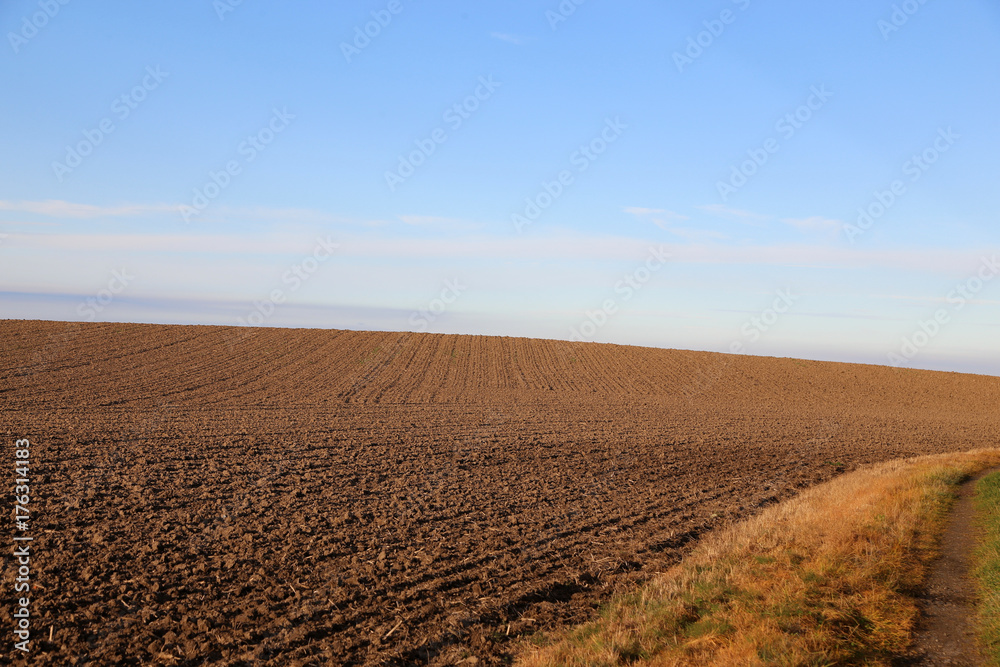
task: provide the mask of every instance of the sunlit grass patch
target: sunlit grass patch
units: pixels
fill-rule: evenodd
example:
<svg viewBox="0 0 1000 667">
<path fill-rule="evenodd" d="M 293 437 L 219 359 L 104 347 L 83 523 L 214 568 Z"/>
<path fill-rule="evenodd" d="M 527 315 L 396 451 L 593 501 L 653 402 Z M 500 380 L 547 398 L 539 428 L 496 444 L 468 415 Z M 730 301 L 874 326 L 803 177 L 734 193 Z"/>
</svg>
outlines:
<svg viewBox="0 0 1000 667">
<path fill-rule="evenodd" d="M 965 454 L 939 455 L 888 463 L 851 473 L 814 488 L 743 523 L 709 536 L 679 565 L 637 591 L 611 601 L 594 622 L 551 637 L 543 647 L 526 647 L 521 659 L 522 665 L 731 665 L 784 664 L 788 665 L 885 664 L 908 649 L 917 612 L 916 595 L 924 580 L 958 484 L 978 470 L 1000 463 L 999 450 L 979 450 Z"/>
</svg>

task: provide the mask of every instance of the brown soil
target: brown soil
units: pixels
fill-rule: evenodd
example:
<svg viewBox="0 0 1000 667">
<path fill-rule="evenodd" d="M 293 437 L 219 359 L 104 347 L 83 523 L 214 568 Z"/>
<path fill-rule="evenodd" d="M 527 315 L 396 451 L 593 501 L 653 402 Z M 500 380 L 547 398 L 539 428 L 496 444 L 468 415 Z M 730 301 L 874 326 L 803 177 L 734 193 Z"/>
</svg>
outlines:
<svg viewBox="0 0 1000 667">
<path fill-rule="evenodd" d="M 861 464 L 923 453 L 964 450 L 1000 441 L 1000 378 L 792 360 L 511 338 L 339 331 L 0 321 L 0 427 L 8 453 L 15 437 L 32 441 L 33 635 L 31 664 L 410 664 L 504 664 L 520 636 L 593 617 L 599 601 L 674 564 L 700 534 Z M 10 639 L 12 605 L 0 606 L 0 630 Z M 4 591 L 12 591 L 13 565 L 4 559 Z"/>
<path fill-rule="evenodd" d="M 972 558 L 977 542 L 973 499 L 976 481 L 986 475 L 988 470 L 962 486 L 942 541 L 940 558 L 935 562 L 922 599 L 922 618 L 916 635 L 913 656 L 900 664 L 933 667 L 974 667 L 985 664 L 984 658 L 978 649 L 974 621 L 976 598 L 975 585 L 970 575 Z"/>
</svg>

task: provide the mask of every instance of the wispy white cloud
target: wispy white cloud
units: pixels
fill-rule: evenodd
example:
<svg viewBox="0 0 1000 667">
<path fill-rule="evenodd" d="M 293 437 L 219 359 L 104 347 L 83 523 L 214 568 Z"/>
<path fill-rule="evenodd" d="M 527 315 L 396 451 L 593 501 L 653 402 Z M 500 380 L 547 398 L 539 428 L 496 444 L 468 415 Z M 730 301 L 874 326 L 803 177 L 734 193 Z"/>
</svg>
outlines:
<svg viewBox="0 0 1000 667">
<path fill-rule="evenodd" d="M 8 244 L 17 248 L 59 256 L 68 251 L 97 254 L 104 253 L 118 256 L 135 255 L 145 253 L 208 253 L 220 255 L 274 255 L 303 253 L 308 251 L 315 240 L 315 236 L 300 234 L 238 234 L 158 233 L 143 234 L 139 233 L 15 233 L 9 233 Z"/>
<path fill-rule="evenodd" d="M 296 208 L 242 207 L 219 206 L 207 209 L 202 222 L 227 221 L 249 219 L 290 224 L 331 226 L 329 225 L 341 225 L 359 227 L 381 227 L 391 224 L 390 220 L 352 218 L 314 209 Z"/>
<path fill-rule="evenodd" d="M 628 213 L 642 217 L 656 217 L 664 219 L 679 220 L 688 220 L 689 217 L 675 212 L 664 209 L 660 209 L 639 207 L 627 207 L 623 210 Z"/>
<path fill-rule="evenodd" d="M 947 297 L 935 296 L 936 297 L 924 296 L 888 295 L 877 294 L 869 296 L 870 298 L 891 300 L 906 301 L 924 305 L 931 304 L 949 304 L 954 305 L 954 301 Z M 1000 305 L 1000 301 L 996 300 L 967 298 L 963 297 L 966 303 L 980 305 Z"/>
<path fill-rule="evenodd" d="M 624 212 L 634 215 L 643 220 L 650 222 L 667 231 L 675 232 L 670 223 L 688 220 L 689 217 L 669 210 L 663 209 L 640 207 L 624 207 Z"/>
<path fill-rule="evenodd" d="M 69 202 L 63 200 L 19 201 L 0 200 L 0 210 L 27 213 L 31 213 L 60 218 L 87 219 L 106 217 L 140 216 L 152 213 L 159 213 L 177 210 L 177 206 L 168 204 L 126 204 L 111 206 L 102 206 Z"/>
<path fill-rule="evenodd" d="M 396 217 L 402 222 L 411 226 L 427 228 L 448 229 L 458 229 L 469 230 L 483 228 L 482 224 L 462 220 L 458 219 L 445 217 L 424 215 L 400 215 Z"/>
<path fill-rule="evenodd" d="M 17 220 L 0 220 L 0 226 L 11 227 L 19 227 L 24 228 L 28 227 L 33 228 L 57 228 L 60 224 L 57 222 L 27 221 L 19 219 Z"/>
<path fill-rule="evenodd" d="M 767 221 L 774 218 L 770 215 L 760 214 L 745 210 L 732 208 L 721 204 L 699 205 L 696 208 L 715 215 L 744 222 L 753 221 Z"/>
<path fill-rule="evenodd" d="M 340 245 L 339 255 L 378 262 L 393 257 L 421 260 L 451 259 L 464 261 L 523 260 L 635 260 L 646 255 L 650 246 L 664 246 L 678 263 L 795 266 L 818 270 L 830 268 L 886 268 L 964 276 L 982 264 L 981 252 L 937 249 L 917 250 L 876 250 L 849 248 L 826 244 L 736 245 L 708 241 L 664 243 L 661 237 L 640 238 L 590 234 L 568 230 L 528 239 L 466 234 L 443 238 L 386 238 L 356 229 L 340 229 L 330 234 Z M 3 248 L 18 248 L 50 256 L 54 262 L 68 253 L 78 257 L 81 252 L 108 253 L 119 256 L 131 253 L 158 252 L 198 252 L 238 256 L 246 254 L 300 254 L 308 251 L 315 239 L 315 234 L 211 234 L 188 232 L 152 234 L 122 233 L 95 233 L 57 234 L 10 232 Z"/>
<path fill-rule="evenodd" d="M 697 242 L 702 242 L 714 240 L 730 240 L 730 236 L 719 231 L 680 227 L 673 227 L 666 230 L 678 237 Z"/>
<path fill-rule="evenodd" d="M 180 216 L 180 204 L 155 203 L 151 204 L 140 204 L 98 205 L 60 200 L 26 201 L 0 200 L 0 211 L 35 214 L 63 220 L 92 220 L 102 218 L 125 218 L 142 219 L 165 214 Z M 274 208 L 258 206 L 237 207 L 222 205 L 213 205 L 200 214 L 195 220 L 195 224 L 230 222 L 237 220 L 255 220 L 288 224 L 313 225 L 338 225 L 376 227 L 391 224 L 388 220 L 350 218 L 313 209 L 299 208 Z M 18 224 L 30 224 L 35 225 L 44 223 L 18 221 Z M 0 221 L 0 224 L 12 224 L 11 221 Z"/>
<path fill-rule="evenodd" d="M 706 242 L 730 240 L 731 236 L 715 230 L 680 226 L 676 224 L 691 219 L 687 216 L 665 209 L 638 207 L 625 207 L 624 211 L 633 215 L 642 220 L 653 223 L 658 227 L 679 238 L 694 242 Z"/>
<path fill-rule="evenodd" d="M 843 227 L 844 223 L 838 220 L 826 218 L 822 216 L 814 216 L 805 218 L 782 218 L 781 222 L 789 225 L 803 231 L 828 232 L 838 232 Z"/>
<path fill-rule="evenodd" d="M 513 34 L 497 32 L 491 32 L 490 35 L 492 38 L 518 45 L 522 44 L 525 40 L 525 38 Z"/>
</svg>

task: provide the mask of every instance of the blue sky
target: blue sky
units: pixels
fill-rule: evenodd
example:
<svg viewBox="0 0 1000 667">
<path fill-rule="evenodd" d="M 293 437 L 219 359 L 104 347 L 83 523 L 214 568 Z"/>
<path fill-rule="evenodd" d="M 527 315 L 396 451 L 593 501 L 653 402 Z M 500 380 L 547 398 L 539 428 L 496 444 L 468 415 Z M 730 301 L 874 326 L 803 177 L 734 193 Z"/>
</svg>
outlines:
<svg viewBox="0 0 1000 667">
<path fill-rule="evenodd" d="M 849 361 L 999 374 L 1000 231 L 995 220 L 1000 144 L 1000 7 L 987 0 L 809 3 L 750 0 L 699 2 L 441 2 L 269 3 L 258 0 L 87 4 L 70 0 L 10 1 L 0 6 L 3 128 L 0 135 L 0 311 L 5 318 L 240 324 L 517 335 Z"/>
</svg>

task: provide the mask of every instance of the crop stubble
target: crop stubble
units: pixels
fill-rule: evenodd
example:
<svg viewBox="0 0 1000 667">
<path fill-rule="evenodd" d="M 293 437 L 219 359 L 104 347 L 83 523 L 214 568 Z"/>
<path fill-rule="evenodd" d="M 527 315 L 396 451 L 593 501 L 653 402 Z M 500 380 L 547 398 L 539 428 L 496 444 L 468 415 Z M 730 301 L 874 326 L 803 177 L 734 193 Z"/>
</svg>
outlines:
<svg viewBox="0 0 1000 667">
<path fill-rule="evenodd" d="M 235 664 L 451 664 L 474 656 L 482 664 L 501 664 L 523 635 L 592 617 L 600 600 L 674 564 L 697 536 L 859 464 L 924 453 L 969 449 L 998 443 L 1000 378 L 853 365 L 516 338 L 318 330 L 0 321 L 0 422 L 6 441 L 28 436 L 33 442 L 34 628 L 32 663 Z M 0 608 L 1 627 L 11 627 L 11 608 Z M 11 590 L 14 571 L 7 560 L 4 587 Z"/>
</svg>

